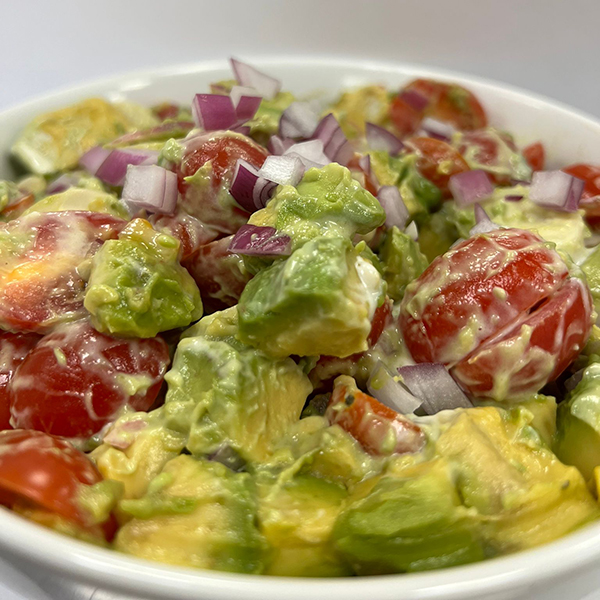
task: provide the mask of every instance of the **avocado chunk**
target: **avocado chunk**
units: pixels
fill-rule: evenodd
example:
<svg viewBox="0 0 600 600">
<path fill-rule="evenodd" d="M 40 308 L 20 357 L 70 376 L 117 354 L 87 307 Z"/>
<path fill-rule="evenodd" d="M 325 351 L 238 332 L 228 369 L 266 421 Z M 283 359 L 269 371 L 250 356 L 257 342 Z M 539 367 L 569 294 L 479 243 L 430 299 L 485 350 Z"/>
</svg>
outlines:
<svg viewBox="0 0 600 600">
<path fill-rule="evenodd" d="M 12 153 L 29 171 L 44 175 L 74 168 L 82 155 L 94 146 L 107 142 L 138 127 L 150 126 L 157 123 L 150 110 L 132 103 L 112 104 L 101 98 L 90 98 L 59 110 L 39 115 L 27 125 L 12 147 Z"/>
<path fill-rule="evenodd" d="M 284 110 L 288 108 L 295 99 L 292 93 L 285 91 L 281 91 L 272 100 L 262 99 L 258 109 L 253 117 L 247 124 L 250 128 L 250 136 L 255 139 L 261 144 L 266 145 L 271 136 L 278 133 L 280 120 Z"/>
<path fill-rule="evenodd" d="M 383 263 L 384 278 L 387 283 L 387 293 L 389 297 L 396 301 L 402 300 L 406 286 L 420 275 L 428 267 L 428 261 L 420 250 L 418 245 L 414 240 L 394 226 L 387 232 L 385 240 L 379 254 L 380 258 Z"/>
<path fill-rule="evenodd" d="M 182 455 L 168 462 L 160 474 L 150 484 L 147 494 L 139 499 L 121 501 L 120 509 L 134 517 L 119 530 L 115 543 L 116 549 L 135 556 L 176 565 L 243 573 L 260 573 L 263 569 L 266 544 L 255 524 L 257 513 L 256 495 L 250 476 L 244 473 L 234 473 L 223 465 Z"/>
<path fill-rule="evenodd" d="M 154 337 L 160 332 L 186 326 L 202 316 L 202 305 L 198 288 L 189 273 L 178 263 L 179 242 L 169 235 L 156 232 L 148 222 L 142 219 L 133 219 L 121 233 L 118 240 L 108 240 L 93 258 L 92 267 L 84 302 L 85 308 L 90 312 L 93 326 L 100 332 L 123 336 L 140 337 Z"/>
<path fill-rule="evenodd" d="M 382 296 L 381 277 L 373 265 L 357 255 L 348 239 L 320 237 L 312 240 L 297 250 L 285 261 L 279 261 L 258 273 L 246 286 L 238 303 L 239 326 L 239 339 L 272 355 L 280 357 L 292 355 L 306 356 L 315 355 L 347 356 L 367 349 L 367 339 L 371 326 L 370 320 Z"/>
<path fill-rule="evenodd" d="M 287 576 L 329 577 L 351 575 L 353 571 L 334 550 L 331 543 L 331 533 L 336 519 L 342 508 L 343 502 L 347 495 L 346 489 L 339 485 L 317 477 L 299 474 L 290 480 L 259 480 L 259 504 L 258 517 L 260 530 L 272 548 L 265 574 Z"/>
<path fill-rule="evenodd" d="M 282 234 L 288 235 L 292 241 L 292 250 L 296 250 L 315 237 L 333 237 L 350 239 L 356 234 L 367 234 L 384 223 L 385 213 L 378 200 L 353 179 L 349 170 L 336 163 L 332 163 L 320 169 L 310 168 L 296 188 L 292 186 L 279 186 L 275 194 L 265 208 L 252 214 L 248 222 L 253 225 L 274 227 Z"/>
<path fill-rule="evenodd" d="M 576 466 L 587 480 L 591 478 L 595 467 L 600 466 L 600 362 L 594 362 L 584 369 L 581 381 L 558 408 L 558 429 L 553 450 L 564 463 Z"/>
<path fill-rule="evenodd" d="M 581 265 L 581 268 L 585 274 L 588 286 L 591 292 L 596 312 L 600 314 L 600 246 L 597 246 L 594 250 Z"/>
<path fill-rule="evenodd" d="M 428 570 L 458 565 L 481 560 L 485 557 L 485 550 L 470 511 L 462 505 L 452 478 L 451 468 L 444 462 L 439 460 L 426 463 L 415 473 L 403 477 L 383 476 L 366 497 L 350 501 L 336 522 L 333 533 L 334 546 L 352 565 L 358 575 L 370 575 Z"/>
<path fill-rule="evenodd" d="M 370 122 L 384 127 L 389 124 L 389 109 L 391 97 L 385 87 L 380 85 L 371 85 L 344 92 L 334 105 L 332 111 L 338 120 L 342 129 L 347 136 L 352 138 L 364 135 L 366 122 Z"/>
<path fill-rule="evenodd" d="M 72 187 L 60 193 L 45 197 L 37 202 L 22 214 L 25 215 L 35 212 L 85 211 L 95 212 L 109 214 L 119 218 L 129 220 L 130 213 L 125 202 L 114 195 L 106 192 L 100 189 L 87 189 L 79 187 Z"/>
<path fill-rule="evenodd" d="M 278 442 L 299 418 L 306 399 L 313 388 L 301 367 L 290 358 L 274 359 L 227 336 L 219 337 L 219 332 L 228 333 L 225 325 L 222 330 L 217 326 L 215 314 L 206 318 L 209 322 L 206 327 L 207 334 L 183 338 L 178 345 L 172 368 L 165 376 L 168 386 L 165 408 L 168 416 L 167 423 L 171 427 L 188 435 L 187 448 L 196 456 L 208 455 L 228 445 L 245 460 L 250 462 L 263 461 L 269 456 Z M 203 330 L 199 323 L 191 333 L 197 333 Z"/>
</svg>

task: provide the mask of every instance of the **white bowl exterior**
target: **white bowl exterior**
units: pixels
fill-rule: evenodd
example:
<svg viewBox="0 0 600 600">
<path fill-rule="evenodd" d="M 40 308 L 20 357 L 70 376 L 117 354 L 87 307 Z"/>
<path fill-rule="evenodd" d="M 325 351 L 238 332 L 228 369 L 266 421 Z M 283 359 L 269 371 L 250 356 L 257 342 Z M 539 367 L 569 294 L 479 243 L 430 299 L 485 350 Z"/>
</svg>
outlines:
<svg viewBox="0 0 600 600">
<path fill-rule="evenodd" d="M 168 600 L 306 600 L 361 600 L 370 596 L 381 600 L 463 600 L 479 598 L 506 600 L 532 595 L 533 590 L 551 586 L 554 581 L 592 571 L 600 557 L 600 523 L 541 548 L 477 564 L 428 573 L 379 577 L 318 580 L 306 579 L 270 578 L 185 569 L 141 560 L 65 537 L 26 521 L 4 509 L 0 509 L 0 555 L 25 561 L 30 566 L 71 578 L 77 582 L 136 596 Z M 320 89 L 328 92 L 370 83 L 381 83 L 393 88 L 419 75 L 462 83 L 475 92 L 485 107 L 493 125 L 515 134 L 520 144 L 540 140 L 545 144 L 550 167 L 556 167 L 580 161 L 600 163 L 600 124 L 591 117 L 549 100 L 523 91 L 459 74 L 411 66 L 327 59 L 257 60 L 253 63 L 283 80 L 285 88 L 302 95 Z M 147 104 L 168 100 L 188 103 L 194 93 L 207 90 L 210 82 L 231 77 L 227 62 L 220 61 L 120 76 L 54 93 L 0 113 L 0 146 L 8 149 L 23 126 L 36 115 L 90 96 L 103 96 L 113 100 L 127 99 Z M 0 177 L 9 177 L 12 171 L 5 156 L 0 164 Z"/>
</svg>

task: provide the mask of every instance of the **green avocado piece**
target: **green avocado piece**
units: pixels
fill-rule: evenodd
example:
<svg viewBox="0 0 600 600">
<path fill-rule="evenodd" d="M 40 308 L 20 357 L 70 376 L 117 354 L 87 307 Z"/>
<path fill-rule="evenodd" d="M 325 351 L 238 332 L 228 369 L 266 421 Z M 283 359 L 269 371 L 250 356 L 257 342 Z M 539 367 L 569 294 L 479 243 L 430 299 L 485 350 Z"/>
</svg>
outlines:
<svg viewBox="0 0 600 600">
<path fill-rule="evenodd" d="M 370 85 L 344 92 L 332 107 L 332 111 L 338 120 L 343 131 L 350 138 L 364 136 L 366 121 L 386 128 L 389 123 L 389 111 L 391 96 L 383 85 Z"/>
<path fill-rule="evenodd" d="M 340 515 L 333 530 L 334 547 L 347 559 L 358 575 L 371 575 L 429 570 L 475 562 L 485 558 L 485 552 L 471 512 L 462 505 L 453 480 L 451 470 L 444 461 L 432 461 L 411 475 L 402 477 L 383 476 L 366 497 L 351 501 Z"/>
<path fill-rule="evenodd" d="M 576 466 L 588 481 L 592 477 L 595 468 L 600 465 L 600 362 L 594 362 L 585 369 L 581 380 L 577 386 L 559 406 L 558 411 L 558 429 L 554 446 L 554 450 L 562 462 Z"/>
<path fill-rule="evenodd" d="M 384 223 L 385 213 L 378 200 L 353 179 L 349 170 L 336 163 L 332 163 L 320 169 L 314 168 L 308 170 L 296 188 L 292 186 L 279 186 L 275 194 L 266 207 L 252 214 L 248 222 L 253 225 L 274 227 L 282 234 L 288 235 L 292 240 L 292 250 L 296 250 L 315 237 L 334 237 L 352 239 L 355 234 L 367 234 Z"/>
<path fill-rule="evenodd" d="M 116 335 L 136 337 L 154 337 L 160 332 L 186 326 L 202 316 L 202 305 L 198 288 L 188 272 L 178 262 L 179 241 L 163 233 L 157 233 L 148 222 L 142 219 L 134 219 L 121 233 L 118 240 L 110 240 L 104 243 L 93 259 L 91 272 L 83 306 L 90 312 L 93 325 L 98 331 Z"/>
<path fill-rule="evenodd" d="M 260 573 L 263 569 L 267 546 L 256 526 L 257 510 L 256 494 L 250 475 L 243 473 L 235 473 L 223 465 L 182 455 L 168 462 L 160 474 L 151 482 L 146 495 L 138 499 L 123 500 L 120 504 L 121 511 L 134 517 L 119 530 L 115 543 L 116 549 L 135 556 L 176 565 L 243 573 Z"/>
<path fill-rule="evenodd" d="M 247 124 L 250 128 L 250 136 L 262 144 L 266 145 L 270 137 L 278 132 L 279 128 L 279 124 L 283 111 L 289 107 L 295 99 L 291 92 L 281 91 L 272 100 L 262 99 L 258 109 L 254 116 Z"/>
<path fill-rule="evenodd" d="M 27 125 L 12 147 L 12 153 L 29 171 L 44 175 L 74 168 L 82 154 L 94 146 L 102 144 L 141 126 L 145 127 L 157 122 L 148 109 L 131 103 L 112 104 L 102 98 L 90 98 L 59 110 L 37 116 L 32 122 Z"/>
<path fill-rule="evenodd" d="M 257 274 L 247 285 L 238 303 L 239 339 L 274 356 L 298 356 L 325 355 L 342 357 L 367 350 L 367 337 L 370 331 L 370 321 L 382 293 L 381 277 L 371 263 L 357 256 L 349 239 L 320 237 L 312 240 L 297 250 L 285 261 L 280 260 Z"/>
<path fill-rule="evenodd" d="M 128 208 L 125 202 L 114 195 L 100 190 L 89 189 L 77 187 L 72 187 L 62 192 L 46 197 L 40 200 L 22 214 L 25 215 L 35 212 L 53 212 L 68 211 L 72 210 L 77 211 L 89 211 L 110 214 L 116 217 L 128 220 L 131 216 Z"/>
<path fill-rule="evenodd" d="M 581 268 L 585 274 L 588 286 L 591 292 L 596 312 L 600 314 L 600 245 L 598 245 L 582 264 Z"/>
<path fill-rule="evenodd" d="M 352 575 L 352 571 L 332 547 L 331 534 L 335 521 L 340 512 L 347 493 L 346 489 L 340 485 L 309 475 L 300 474 L 289 480 L 283 480 L 263 477 L 258 479 L 259 499 L 258 521 L 260 530 L 272 548 L 265 574 L 283 576 L 331 577 Z"/>
<path fill-rule="evenodd" d="M 428 261 L 419 248 L 418 244 L 410 237 L 395 227 L 387 231 L 385 240 L 379 254 L 381 260 L 383 264 L 384 277 L 388 285 L 386 294 L 396 301 L 400 301 L 403 297 L 406 286 L 420 275 L 428 267 Z"/>
<path fill-rule="evenodd" d="M 188 437 L 187 447 L 196 456 L 208 455 L 227 445 L 249 462 L 264 461 L 293 424 L 298 420 L 307 397 L 312 390 L 309 379 L 291 358 L 273 359 L 227 335 L 229 326 L 219 327 L 214 313 L 204 319 L 179 342 L 172 368 L 165 376 L 168 386 L 165 408 L 168 424 L 172 429 L 184 432 Z M 209 321 L 202 336 L 202 323 L 205 319 Z"/>
<path fill-rule="evenodd" d="M 435 209 L 440 205 L 442 198 L 441 192 L 439 188 L 421 175 L 416 166 L 418 158 L 415 154 L 405 154 L 394 158 L 384 151 L 377 151 L 370 154 L 373 171 L 381 185 L 392 185 L 399 188 L 403 200 L 412 218 L 426 214 Z"/>
</svg>

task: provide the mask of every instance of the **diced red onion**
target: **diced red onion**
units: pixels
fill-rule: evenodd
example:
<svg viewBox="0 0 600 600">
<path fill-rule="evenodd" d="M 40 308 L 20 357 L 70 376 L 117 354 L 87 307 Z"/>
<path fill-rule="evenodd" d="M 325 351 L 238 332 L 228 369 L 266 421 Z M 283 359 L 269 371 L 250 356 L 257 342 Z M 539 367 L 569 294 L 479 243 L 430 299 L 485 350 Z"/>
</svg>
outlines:
<svg viewBox="0 0 600 600">
<path fill-rule="evenodd" d="M 261 72 L 250 65 L 231 58 L 231 65 L 237 81 L 241 86 L 250 87 L 254 89 L 263 97 L 269 100 L 273 99 L 279 92 L 281 88 L 281 83 L 280 81 Z"/>
<path fill-rule="evenodd" d="M 399 381 L 395 380 L 393 374 L 384 364 L 381 360 L 378 360 L 371 374 L 367 383 L 367 388 L 372 397 L 389 408 L 402 414 L 408 414 L 412 413 L 421 405 L 421 401 L 409 392 Z"/>
<path fill-rule="evenodd" d="M 292 139 L 282 138 L 277 135 L 273 135 L 268 141 L 267 148 L 271 154 L 278 155 L 282 155 L 289 148 L 295 144 L 295 141 Z"/>
<path fill-rule="evenodd" d="M 559 170 L 553 171 L 534 171 L 529 196 L 530 200 L 542 207 L 564 212 L 574 212 L 578 209 L 584 186 L 584 181 Z"/>
<path fill-rule="evenodd" d="M 333 135 L 339 128 L 339 123 L 333 114 L 331 113 L 322 118 L 315 130 L 312 136 L 312 139 L 318 139 L 322 141 L 324 148 L 331 140 Z"/>
<path fill-rule="evenodd" d="M 336 161 L 337 156 L 340 150 L 341 150 L 348 140 L 347 140 L 346 136 L 339 125 L 332 134 L 328 143 L 324 143 L 324 152 L 327 157 L 332 161 Z"/>
<path fill-rule="evenodd" d="M 577 371 L 570 377 L 564 382 L 564 386 L 567 392 L 569 393 L 573 391 L 581 381 L 583 379 L 583 375 L 585 371 L 585 367 Z"/>
<path fill-rule="evenodd" d="M 281 137 L 288 138 L 310 138 L 314 133 L 319 123 L 318 115 L 308 103 L 304 102 L 293 102 L 290 106 L 283 111 L 279 125 L 279 132 Z"/>
<path fill-rule="evenodd" d="M 80 178 L 68 173 L 63 174 L 53 181 L 49 183 L 45 191 L 46 195 L 51 195 L 60 193 L 78 184 Z"/>
<path fill-rule="evenodd" d="M 283 234 L 279 234 L 275 228 L 271 227 L 263 227 L 247 224 L 242 226 L 234 236 L 230 243 L 228 250 L 233 253 L 241 254 L 251 256 L 272 256 L 277 257 L 291 255 L 291 240 L 289 236 Z"/>
<path fill-rule="evenodd" d="M 377 197 L 383 208 L 386 214 L 385 226 L 388 228 L 395 226 L 404 231 L 407 221 L 409 217 L 409 213 L 407 208 L 402 199 L 399 189 L 394 186 L 380 186 Z"/>
<path fill-rule="evenodd" d="M 421 127 L 423 131 L 430 137 L 444 141 L 450 141 L 457 129 L 449 123 L 428 117 L 422 120 Z"/>
<path fill-rule="evenodd" d="M 289 185 L 296 186 L 304 176 L 305 168 L 302 162 L 298 157 L 292 156 L 268 156 L 258 172 L 259 175 L 269 180 L 281 185 Z"/>
<path fill-rule="evenodd" d="M 418 230 L 415 221 L 412 221 L 405 229 L 404 233 L 409 237 L 415 241 L 419 240 L 418 239 Z"/>
<path fill-rule="evenodd" d="M 235 449 L 225 443 L 219 447 L 216 451 L 207 456 L 208 460 L 221 463 L 233 471 L 238 472 L 242 471 L 246 467 L 246 462 Z"/>
<path fill-rule="evenodd" d="M 92 175 L 95 175 L 102 164 L 112 151 L 101 146 L 95 146 L 81 156 L 79 160 L 79 165 Z"/>
<path fill-rule="evenodd" d="M 236 113 L 237 119 L 241 122 L 245 122 L 253 118 L 260 105 L 262 99 L 260 95 L 252 88 L 240 86 L 234 86 L 230 93 L 230 97 L 233 103 Z"/>
<path fill-rule="evenodd" d="M 98 178 L 112 186 L 122 186 L 127 172 L 128 165 L 148 165 L 155 164 L 158 158 L 158 152 L 149 150 L 127 149 L 113 149 L 105 160 L 100 166 L 95 174 Z"/>
<path fill-rule="evenodd" d="M 485 199 L 489 197 L 493 192 L 493 186 L 487 174 L 482 170 L 469 170 L 451 176 L 449 180 L 449 188 L 458 207 L 463 208 Z"/>
<path fill-rule="evenodd" d="M 126 145 L 150 141 L 160 136 L 181 137 L 185 136 L 190 131 L 194 128 L 195 124 L 191 121 L 173 121 L 156 126 L 148 129 L 140 130 L 129 133 L 117 138 L 111 142 L 111 145 Z"/>
<path fill-rule="evenodd" d="M 351 140 L 346 140 L 338 149 L 333 156 L 332 161 L 344 166 L 347 166 L 352 159 L 356 153 L 354 144 Z"/>
<path fill-rule="evenodd" d="M 258 170 L 244 160 L 240 159 L 237 162 L 232 184 L 229 191 L 231 195 L 241 207 L 250 213 L 254 212 L 265 207 L 277 186 L 277 183 L 270 181 L 259 175 Z"/>
<path fill-rule="evenodd" d="M 524 196 L 519 194 L 512 194 L 504 196 L 504 200 L 511 202 L 517 202 L 523 200 Z"/>
<path fill-rule="evenodd" d="M 307 141 L 294 144 L 284 151 L 284 156 L 294 156 L 299 158 L 307 169 L 313 167 L 321 168 L 327 164 L 328 164 L 332 161 L 325 155 L 322 140 L 309 140 Z"/>
<path fill-rule="evenodd" d="M 238 122 L 236 111 L 231 98 L 227 96 L 216 94 L 196 94 L 191 104 L 193 118 L 197 126 L 202 128 L 206 131 L 227 130 Z"/>
<path fill-rule="evenodd" d="M 173 172 L 155 165 L 142 166 L 128 165 L 122 197 L 132 209 L 144 209 L 155 214 L 174 215 L 176 208 L 178 196 L 177 175 Z"/>
<path fill-rule="evenodd" d="M 426 109 L 430 102 L 428 97 L 421 93 L 415 90 L 405 90 L 399 93 L 400 98 L 406 102 L 410 106 L 414 109 L 420 112 Z"/>
<path fill-rule="evenodd" d="M 471 408 L 472 404 L 442 364 L 434 363 L 422 363 L 402 367 L 397 370 L 408 388 L 418 399 L 422 400 L 422 408 L 428 414 L 435 414 L 443 410 L 450 410 L 458 408 Z"/>
<path fill-rule="evenodd" d="M 239 133 L 245 136 L 249 136 L 251 131 L 251 127 L 242 125 L 236 127 L 231 130 L 234 132 Z"/>
<path fill-rule="evenodd" d="M 471 236 L 490 232 L 499 229 L 498 225 L 495 224 L 488 216 L 484 209 L 477 203 L 474 207 L 474 210 L 476 222 L 475 226 L 471 228 L 470 233 Z"/>
<path fill-rule="evenodd" d="M 393 156 L 397 155 L 403 148 L 404 144 L 393 134 L 384 128 L 372 123 L 367 122 L 365 128 L 367 145 L 370 149 L 378 151 L 384 151 Z"/>
<path fill-rule="evenodd" d="M 365 177 L 365 182 L 369 184 L 372 189 L 378 190 L 380 186 L 376 176 L 372 169 L 371 164 L 371 160 L 370 155 L 366 154 L 358 158 L 358 164 L 363 173 Z"/>
</svg>

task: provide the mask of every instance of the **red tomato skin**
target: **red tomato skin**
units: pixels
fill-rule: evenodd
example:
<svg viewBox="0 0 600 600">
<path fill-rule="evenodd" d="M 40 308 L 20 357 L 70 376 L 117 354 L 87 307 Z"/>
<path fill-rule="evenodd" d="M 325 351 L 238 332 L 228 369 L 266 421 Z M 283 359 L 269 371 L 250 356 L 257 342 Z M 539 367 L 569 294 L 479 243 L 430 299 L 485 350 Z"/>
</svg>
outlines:
<svg viewBox="0 0 600 600">
<path fill-rule="evenodd" d="M 356 388 L 350 389 L 338 380 L 332 394 L 326 415 L 332 425 L 337 425 L 352 435 L 366 451 L 374 455 L 415 452 L 423 446 L 425 439 L 421 429 L 414 423 Z M 386 448 L 392 431 L 396 441 L 393 448 Z"/>
<path fill-rule="evenodd" d="M 17 368 L 41 338 L 42 337 L 35 334 L 21 334 L 19 333 L 1 332 L 0 338 L 0 430 L 7 430 L 12 429 L 10 422 L 10 396 L 8 388 L 10 382 Z"/>
<path fill-rule="evenodd" d="M 64 213 L 33 213 L 3 224 L 2 229 L 7 238 L 19 241 L 27 237 L 27 242 L 20 247 L 20 253 L 7 253 L 6 261 L 0 267 L 0 327 L 12 331 L 46 333 L 59 324 L 83 316 L 86 312 L 83 306 L 84 282 L 76 268 L 88 257 L 92 256 L 106 239 L 115 238 L 127 222 L 107 214 L 79 211 L 68 211 Z"/>
<path fill-rule="evenodd" d="M 459 152 L 447 143 L 443 141 L 427 137 L 411 137 L 406 142 L 407 147 L 418 155 L 417 168 L 422 175 L 424 177 L 436 185 L 441 191 L 445 198 L 450 198 L 451 194 L 448 187 L 449 180 L 453 175 L 470 170 L 469 166 Z"/>
<path fill-rule="evenodd" d="M 600 229 L 600 166 L 596 166 L 584 163 L 569 165 L 561 170 L 584 181 L 585 183 L 580 206 L 585 212 L 586 219 L 589 225 L 596 230 Z"/>
<path fill-rule="evenodd" d="M 162 338 L 136 339 L 115 339 L 95 331 L 85 319 L 62 326 L 42 339 L 20 365 L 9 385 L 12 421 L 16 427 L 41 431 L 70 438 L 88 438 L 116 417 L 125 404 L 138 411 L 149 410 L 158 394 L 169 363 L 168 347 Z M 147 377 L 147 386 L 129 396 L 121 378 L 128 375 Z"/>
<path fill-rule="evenodd" d="M 236 204 L 230 196 L 228 202 L 223 202 L 223 193 L 228 198 L 228 191 L 232 183 L 238 159 L 242 159 L 259 169 L 268 155 L 267 151 L 248 137 L 233 132 L 217 131 L 201 135 L 188 141 L 186 153 L 177 169 L 181 197 L 180 206 L 184 211 L 225 235 L 234 233 L 247 221 L 248 213 Z M 190 185 L 183 179 L 193 175 L 209 161 L 211 164 L 210 181 L 207 187 Z"/>
<path fill-rule="evenodd" d="M 215 312 L 237 304 L 245 286 L 252 277 L 243 266 L 243 259 L 237 254 L 228 252 L 228 248 L 233 236 L 229 236 L 212 242 L 201 247 L 182 263 L 196 281 L 202 297 L 205 313 Z"/>
<path fill-rule="evenodd" d="M 465 390 L 478 397 L 490 397 L 501 400 L 507 397 L 524 397 L 535 393 L 547 383 L 557 378 L 580 353 L 592 329 L 592 301 L 590 293 L 585 284 L 579 279 L 571 278 L 554 294 L 530 314 L 525 313 L 511 325 L 497 335 L 481 344 L 473 353 L 456 364 L 451 371 L 453 376 Z"/>
<path fill-rule="evenodd" d="M 550 296 L 562 286 L 568 275 L 568 267 L 557 253 L 546 246 L 542 239 L 532 232 L 514 229 L 502 229 L 471 238 L 459 244 L 443 255 L 435 259 L 419 278 L 408 286 L 401 306 L 400 325 L 406 344 L 416 362 L 436 362 L 452 365 L 466 357 L 482 343 L 537 304 Z"/>
<path fill-rule="evenodd" d="M 545 161 L 545 148 L 541 142 L 535 142 L 525 147 L 522 151 L 523 155 L 533 171 L 540 171 L 544 169 Z"/>
<path fill-rule="evenodd" d="M 78 504 L 77 499 L 82 485 L 93 485 L 103 479 L 93 463 L 82 453 L 65 440 L 36 431 L 13 430 L 0 432 L 0 504 L 11 508 L 15 503 L 24 501 L 74 522 L 85 527 L 90 525 L 89 518 Z"/>
<path fill-rule="evenodd" d="M 400 94 L 393 99 L 390 105 L 390 118 L 395 132 L 399 137 L 404 138 L 414 134 L 418 129 L 422 119 L 422 112 L 418 111 L 403 99 Z"/>
</svg>

